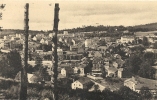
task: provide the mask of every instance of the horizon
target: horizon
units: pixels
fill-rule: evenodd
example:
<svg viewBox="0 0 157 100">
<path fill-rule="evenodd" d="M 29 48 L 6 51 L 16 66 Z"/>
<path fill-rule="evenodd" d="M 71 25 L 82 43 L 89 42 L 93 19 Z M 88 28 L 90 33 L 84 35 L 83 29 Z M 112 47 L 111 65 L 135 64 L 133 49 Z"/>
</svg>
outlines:
<svg viewBox="0 0 157 100">
<path fill-rule="evenodd" d="M 147 25 L 147 24 L 156 24 L 157 22 L 153 22 L 153 23 L 145 23 L 145 24 L 133 25 L 133 26 L 124 26 L 123 24 L 122 26 L 124 26 L 124 27 L 135 27 L 135 26 L 140 26 L 140 25 Z M 74 28 L 67 28 L 67 29 L 58 29 L 58 31 L 64 31 L 64 30 L 68 30 L 68 29 L 74 29 L 74 28 L 78 28 L 78 27 L 74 27 Z M 29 29 L 29 31 L 53 31 L 53 29 L 50 30 L 31 30 Z M 112 26 L 111 25 L 101 25 L 105 27 L 106 26 L 107 27 L 107 26 L 114 27 L 114 26 L 121 26 L 121 25 L 112 25 Z M 24 29 L 4 29 L 3 27 L 2 30 L 24 30 Z M 92 25 L 89 25 L 84 27 L 92 26 Z M 98 26 L 95 26 L 93 25 L 94 27 L 98 27 Z M 83 26 L 80 27 L 80 28 L 83 28 Z M 100 26 L 100 25 L 99 25 Z"/>
<path fill-rule="evenodd" d="M 101 1 L 97 2 L 93 1 L 88 2 L 84 1 L 77 2 L 75 1 L 69 2 L 65 2 L 61 1 L 63 2 L 58 2 L 60 7 L 59 16 L 60 22 L 59 20 L 59 25 L 58 30 L 70 29 L 85 26 L 97 26 L 101 25 L 105 26 L 109 25 L 110 26 L 118 26 L 122 25 L 126 27 L 128 26 L 145 25 L 143 24 L 155 23 L 157 22 L 157 18 L 154 16 L 157 15 L 157 7 L 156 9 L 157 2 L 153 1 L 147 1 L 143 2 L 135 1 L 127 1 L 122 2 L 122 1 L 117 2 L 105 1 Z M 35 2 L 31 1 L 33 2 L 29 2 L 29 24 L 30 30 L 53 30 L 54 9 L 54 6 L 55 2 L 53 1 L 43 1 Z M 6 4 L 5 10 L 3 12 L 2 20 L 0 20 L 0 26 L 2 26 L 4 30 L 5 29 L 18 29 L 23 30 L 24 24 L 23 22 L 24 18 L 24 8 L 25 2 L 23 1 L 17 3 L 15 2 L 8 1 L 7 3 L 3 2 L 3 4 Z M 14 13 L 17 12 L 19 13 Z"/>
</svg>

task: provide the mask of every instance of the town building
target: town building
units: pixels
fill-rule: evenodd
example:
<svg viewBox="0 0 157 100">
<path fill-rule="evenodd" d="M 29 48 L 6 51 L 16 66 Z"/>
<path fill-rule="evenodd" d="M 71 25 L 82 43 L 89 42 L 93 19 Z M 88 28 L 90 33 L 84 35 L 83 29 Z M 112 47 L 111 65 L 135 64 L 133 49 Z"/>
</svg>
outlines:
<svg viewBox="0 0 157 100">
<path fill-rule="evenodd" d="M 80 78 L 72 83 L 71 86 L 72 89 L 89 89 L 92 84 L 92 82 L 89 78 L 85 77 L 80 77 Z"/>
<path fill-rule="evenodd" d="M 130 78 L 124 81 L 124 86 L 128 87 L 132 90 L 138 93 L 139 93 L 142 87 L 148 87 L 150 92 L 153 94 L 151 95 L 156 95 L 157 93 L 157 85 L 156 80 L 149 79 L 140 77 L 133 77 L 131 78 Z"/>
<path fill-rule="evenodd" d="M 122 36 L 121 39 L 121 43 L 127 43 L 131 42 L 131 43 L 136 39 L 132 36 Z"/>
</svg>

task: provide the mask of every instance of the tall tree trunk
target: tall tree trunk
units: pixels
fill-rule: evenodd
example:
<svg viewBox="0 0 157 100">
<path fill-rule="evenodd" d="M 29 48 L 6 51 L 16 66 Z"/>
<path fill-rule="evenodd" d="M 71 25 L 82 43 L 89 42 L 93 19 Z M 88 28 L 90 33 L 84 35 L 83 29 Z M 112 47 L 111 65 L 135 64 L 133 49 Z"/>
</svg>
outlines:
<svg viewBox="0 0 157 100">
<path fill-rule="evenodd" d="M 54 87 L 54 100 L 58 100 L 58 95 L 57 84 L 58 70 L 57 71 L 58 67 L 58 62 L 57 47 L 57 37 L 58 29 L 59 15 L 59 11 L 60 7 L 59 9 L 59 4 L 56 3 L 55 5 L 54 14 L 54 25 L 53 30 L 55 33 L 53 40 L 54 44 L 54 50 L 52 55 L 53 57 L 52 56 L 53 59 L 52 60 L 54 69 L 53 67 L 53 73 L 54 73 L 53 77 Z"/>
<path fill-rule="evenodd" d="M 27 84 L 28 80 L 27 77 L 27 73 L 28 59 L 28 31 L 29 27 L 28 24 L 29 20 L 28 17 L 29 11 L 28 13 L 29 8 L 29 4 L 27 2 L 25 6 L 24 19 L 24 35 L 25 37 L 23 41 L 24 41 L 23 47 L 23 51 L 22 62 L 23 66 L 21 72 L 21 85 L 20 89 L 21 87 L 20 92 L 20 100 L 26 100 L 27 98 Z"/>
</svg>

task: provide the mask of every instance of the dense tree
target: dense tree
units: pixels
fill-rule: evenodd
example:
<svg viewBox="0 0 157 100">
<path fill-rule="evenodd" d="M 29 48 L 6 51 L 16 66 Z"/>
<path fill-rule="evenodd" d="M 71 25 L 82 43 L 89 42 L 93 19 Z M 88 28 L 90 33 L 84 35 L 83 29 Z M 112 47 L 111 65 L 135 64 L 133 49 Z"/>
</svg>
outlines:
<svg viewBox="0 0 157 100">
<path fill-rule="evenodd" d="M 145 47 L 141 45 L 133 47 L 132 46 L 131 51 L 139 54 L 141 54 L 145 49 Z"/>
<path fill-rule="evenodd" d="M 44 52 L 51 51 L 52 51 L 52 45 L 50 45 L 42 44 L 42 49 Z"/>
<path fill-rule="evenodd" d="M 144 62 L 147 62 L 151 65 L 153 65 L 155 61 L 155 54 L 151 52 L 147 52 L 143 54 L 143 58 Z"/>
<path fill-rule="evenodd" d="M 143 100 L 147 99 L 145 100 L 150 100 L 152 98 L 152 94 L 150 92 L 148 87 L 141 87 L 140 92 L 141 95 L 143 99 Z"/>
<path fill-rule="evenodd" d="M 117 95 L 118 93 L 123 99 L 124 100 L 142 100 L 140 96 L 140 94 L 138 94 L 138 93 L 133 91 L 129 88 L 125 86 L 123 86 L 117 91 Z"/>
<path fill-rule="evenodd" d="M 31 73 L 35 70 L 33 70 L 33 66 L 29 64 L 28 63 L 27 72 L 27 73 Z"/>
<path fill-rule="evenodd" d="M 153 45 L 153 48 L 156 49 L 157 49 L 157 43 L 156 41 Z"/>
<path fill-rule="evenodd" d="M 36 56 L 35 61 L 34 71 L 39 70 L 39 68 L 43 66 L 42 63 L 42 58 L 40 56 Z"/>
<path fill-rule="evenodd" d="M 141 43 L 145 46 L 149 46 L 149 42 L 147 37 L 143 37 L 143 42 Z"/>
<path fill-rule="evenodd" d="M 89 60 L 89 62 L 85 68 L 84 69 L 85 73 L 87 73 L 91 72 L 93 65 L 91 60 Z"/>
<path fill-rule="evenodd" d="M 101 68 L 102 76 L 104 78 L 106 78 L 106 74 L 107 74 L 104 67 Z"/>
<path fill-rule="evenodd" d="M 137 55 L 133 55 L 127 59 L 129 60 L 125 62 L 127 63 L 126 64 L 132 73 L 137 74 L 138 70 L 140 69 L 140 65 L 142 62 L 141 58 Z"/>
<path fill-rule="evenodd" d="M 0 60 L 1 65 L 0 63 L 1 72 L 0 70 L 2 76 L 6 77 L 15 78 L 16 74 L 20 71 L 21 71 L 22 66 L 21 62 L 21 58 L 20 54 L 16 51 L 11 51 L 11 52 L 7 54 L 7 58 L 4 57 L 2 60 L 1 62 Z"/>
<path fill-rule="evenodd" d="M 155 77 L 154 78 L 155 71 L 148 62 L 143 62 L 142 64 L 141 62 L 140 68 L 138 72 L 138 75 L 145 78 L 154 79 Z"/>
</svg>

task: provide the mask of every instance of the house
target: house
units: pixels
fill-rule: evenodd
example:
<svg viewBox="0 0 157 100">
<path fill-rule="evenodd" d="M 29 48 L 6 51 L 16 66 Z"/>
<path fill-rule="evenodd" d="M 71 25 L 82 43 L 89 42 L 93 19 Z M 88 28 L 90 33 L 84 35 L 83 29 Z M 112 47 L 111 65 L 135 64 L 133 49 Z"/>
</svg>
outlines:
<svg viewBox="0 0 157 100">
<path fill-rule="evenodd" d="M 89 78 L 85 77 L 80 77 L 80 78 L 72 83 L 71 86 L 72 89 L 90 89 L 91 86 L 92 88 L 93 83 Z"/>
<path fill-rule="evenodd" d="M 40 41 L 41 44 L 44 44 L 45 42 L 46 41 L 42 38 Z"/>
<path fill-rule="evenodd" d="M 52 43 L 53 42 L 49 40 L 45 40 L 45 44 L 47 45 L 51 45 Z"/>
<path fill-rule="evenodd" d="M 37 41 L 37 37 L 35 35 L 32 39 L 32 40 Z"/>
<path fill-rule="evenodd" d="M 121 43 L 127 43 L 131 42 L 132 43 L 133 42 L 135 38 L 132 36 L 122 36 L 121 39 Z"/>
<path fill-rule="evenodd" d="M 4 36 L 3 39 L 6 40 L 11 39 L 11 37 L 7 35 L 8 36 Z"/>
<path fill-rule="evenodd" d="M 142 87 L 148 87 L 150 92 L 153 94 L 151 95 L 156 95 L 157 93 L 157 85 L 156 80 L 149 79 L 140 77 L 131 77 L 133 78 L 126 79 L 124 82 L 124 86 L 128 87 L 132 90 L 138 93 L 139 93 Z"/>
<path fill-rule="evenodd" d="M 86 39 L 85 42 L 85 47 L 89 47 L 92 43 L 92 40 L 90 39 Z"/>
<path fill-rule="evenodd" d="M 72 68 L 74 69 L 74 72 L 75 74 L 78 73 L 79 68 L 77 67 Z"/>
<path fill-rule="evenodd" d="M 55 34 L 56 33 L 49 33 L 49 37 L 52 38 Z"/>
<path fill-rule="evenodd" d="M 102 51 L 106 51 L 107 47 L 108 46 L 99 46 L 97 49 L 97 50 Z"/>
<path fill-rule="evenodd" d="M 119 59 L 121 59 L 121 56 L 118 54 L 114 54 L 114 56 L 113 54 L 114 58 Z"/>
<path fill-rule="evenodd" d="M 31 83 L 35 83 L 37 78 L 36 77 L 34 74 L 27 73 L 28 82 Z M 17 80 L 21 81 L 21 71 L 19 71 L 15 77 L 15 80 Z"/>
<path fill-rule="evenodd" d="M 86 75 L 85 74 L 85 70 L 84 72 L 86 65 L 85 64 L 81 64 L 79 67 L 81 77 L 82 76 Z"/>
<path fill-rule="evenodd" d="M 156 71 L 154 76 L 157 81 L 157 66 L 152 66 L 154 69 Z"/>
<path fill-rule="evenodd" d="M 115 61 L 111 64 L 113 64 L 113 67 L 118 68 L 118 63 L 116 63 Z"/>
<path fill-rule="evenodd" d="M 100 57 L 94 57 L 92 63 L 93 67 L 92 68 L 92 72 L 95 71 L 101 71 L 101 69 L 104 65 L 104 62 L 102 58 Z"/>
<path fill-rule="evenodd" d="M 0 40 L 0 48 L 4 48 L 4 41 Z"/>
<path fill-rule="evenodd" d="M 68 35 L 68 31 L 63 31 L 64 36 L 65 35 Z"/>
<path fill-rule="evenodd" d="M 102 57 L 102 53 L 98 51 L 95 51 L 94 53 L 94 57 Z"/>
<path fill-rule="evenodd" d="M 70 46 L 70 51 L 78 51 L 78 46 Z"/>
<path fill-rule="evenodd" d="M 18 37 L 11 37 L 11 40 L 20 40 L 20 38 Z"/>
<path fill-rule="evenodd" d="M 113 67 L 109 67 L 107 70 L 107 76 L 110 77 L 116 77 L 117 75 L 117 70 L 118 72 L 117 68 Z"/>
<path fill-rule="evenodd" d="M 73 46 L 76 46 L 80 41 L 77 39 L 72 39 Z"/>
<path fill-rule="evenodd" d="M 61 74 L 66 77 L 68 77 L 75 72 L 74 71 L 71 67 L 65 67 L 61 69 Z"/>
<path fill-rule="evenodd" d="M 58 41 L 61 42 L 64 40 L 60 37 Z"/>
<path fill-rule="evenodd" d="M 78 54 L 82 54 L 85 53 L 85 49 L 80 47 L 79 47 L 77 51 Z"/>
</svg>

